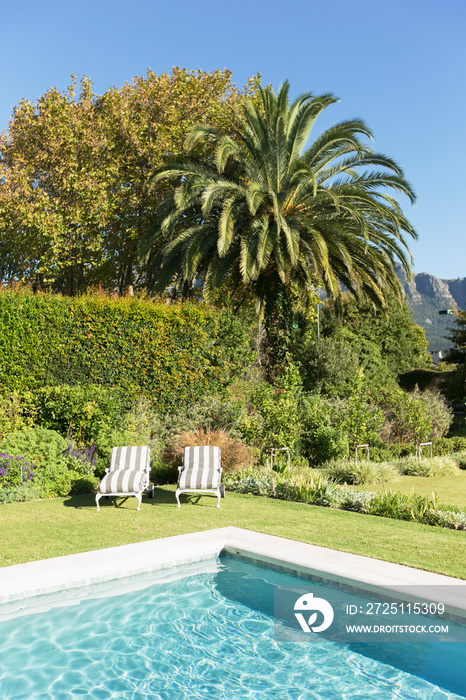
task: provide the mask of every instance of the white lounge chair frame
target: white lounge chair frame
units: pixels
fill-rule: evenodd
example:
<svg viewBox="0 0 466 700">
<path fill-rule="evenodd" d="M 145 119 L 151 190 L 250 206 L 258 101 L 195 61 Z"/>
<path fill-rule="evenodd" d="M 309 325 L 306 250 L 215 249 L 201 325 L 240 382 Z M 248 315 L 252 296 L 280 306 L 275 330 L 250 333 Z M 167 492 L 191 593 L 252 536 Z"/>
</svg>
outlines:
<svg viewBox="0 0 466 700">
<path fill-rule="evenodd" d="M 153 497 L 153 487 L 149 484 L 150 472 L 150 448 L 145 446 L 125 446 L 112 448 L 109 468 L 104 469 L 106 473 L 101 481 L 95 499 L 98 512 L 100 509 L 99 502 L 102 496 L 108 497 L 113 496 L 125 497 L 134 496 L 139 500 L 137 509 L 139 512 L 143 493 L 148 488 L 149 497 Z M 138 484 L 137 490 L 133 490 L 136 483 Z M 110 481 L 110 490 L 107 489 Z"/>
<path fill-rule="evenodd" d="M 213 446 L 192 446 L 184 448 L 182 465 L 179 469 L 178 485 L 175 496 L 179 507 L 180 507 L 179 495 L 183 493 L 211 493 L 217 496 L 217 507 L 220 508 L 220 499 L 224 493 L 224 487 L 220 484 L 222 471 L 221 462 L 221 451 L 219 447 Z"/>
</svg>

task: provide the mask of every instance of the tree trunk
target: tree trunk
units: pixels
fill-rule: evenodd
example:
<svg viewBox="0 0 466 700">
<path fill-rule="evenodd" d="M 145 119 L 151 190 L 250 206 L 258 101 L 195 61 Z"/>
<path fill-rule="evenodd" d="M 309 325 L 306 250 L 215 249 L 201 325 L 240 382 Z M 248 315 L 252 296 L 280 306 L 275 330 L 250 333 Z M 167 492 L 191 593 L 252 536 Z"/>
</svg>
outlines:
<svg viewBox="0 0 466 700">
<path fill-rule="evenodd" d="M 273 276 L 265 298 L 264 317 L 265 340 L 264 345 L 265 365 L 267 381 L 271 382 L 279 375 L 291 360 L 293 312 L 288 288 L 277 275 Z"/>
</svg>

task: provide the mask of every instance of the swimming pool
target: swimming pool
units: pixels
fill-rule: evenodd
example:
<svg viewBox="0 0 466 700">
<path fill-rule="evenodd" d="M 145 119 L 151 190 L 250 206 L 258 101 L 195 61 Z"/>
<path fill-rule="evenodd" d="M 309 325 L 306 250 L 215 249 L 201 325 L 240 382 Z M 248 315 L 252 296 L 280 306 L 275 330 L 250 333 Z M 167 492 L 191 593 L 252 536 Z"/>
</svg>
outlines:
<svg viewBox="0 0 466 700">
<path fill-rule="evenodd" d="M 109 581 L 88 587 L 77 596 L 75 590 L 27 600 L 16 606 L 13 618 L 5 605 L 0 626 L 0 685 L 2 697 L 57 700 L 82 697 L 103 698 L 208 698 L 301 699 L 405 698 L 451 700 L 462 697 L 464 647 L 445 642 L 417 648 L 395 644 L 383 648 L 363 649 L 322 638 L 310 644 L 277 643 L 274 639 L 273 597 L 274 589 L 303 583 L 303 579 L 235 558 L 220 556 L 193 564 L 146 573 L 120 581 Z M 324 583 L 305 581 L 321 596 Z"/>
</svg>

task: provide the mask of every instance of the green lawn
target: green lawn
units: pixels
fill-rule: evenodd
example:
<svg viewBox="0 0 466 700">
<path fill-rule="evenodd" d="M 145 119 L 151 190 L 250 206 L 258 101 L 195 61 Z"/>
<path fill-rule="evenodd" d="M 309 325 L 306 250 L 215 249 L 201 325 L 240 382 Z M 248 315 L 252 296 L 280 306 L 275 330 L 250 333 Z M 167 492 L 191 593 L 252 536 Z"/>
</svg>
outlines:
<svg viewBox="0 0 466 700">
<path fill-rule="evenodd" d="M 428 477 L 430 478 L 411 476 L 400 476 L 397 482 L 385 484 L 366 484 L 362 486 L 358 486 L 350 487 L 356 490 L 367 491 L 379 491 L 388 490 L 409 494 L 415 493 L 430 496 L 435 492 L 441 504 L 448 504 L 466 507 L 466 470 L 461 470 L 460 474 L 456 476 Z"/>
<path fill-rule="evenodd" d="M 136 511 L 136 498 L 129 498 L 116 508 L 114 500 L 102 500 L 100 513 L 96 512 L 93 495 L 88 495 L 0 505 L 2 536 L 0 546 L 0 565 L 4 566 L 41 559 L 231 525 L 411 566 L 466 579 L 466 533 L 326 508 L 239 494 L 229 493 L 218 510 L 213 497 L 204 496 L 196 503 L 182 503 L 181 509 L 176 508 L 173 485 L 157 489 L 155 500 L 143 499 L 140 513 Z"/>
</svg>

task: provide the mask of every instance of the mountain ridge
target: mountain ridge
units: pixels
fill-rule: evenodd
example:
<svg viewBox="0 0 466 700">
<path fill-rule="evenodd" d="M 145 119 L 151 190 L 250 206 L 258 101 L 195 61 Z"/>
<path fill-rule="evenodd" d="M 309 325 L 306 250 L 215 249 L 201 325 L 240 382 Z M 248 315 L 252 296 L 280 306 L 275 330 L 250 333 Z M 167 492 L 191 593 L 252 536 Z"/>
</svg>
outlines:
<svg viewBox="0 0 466 700">
<path fill-rule="evenodd" d="M 442 279 L 428 273 L 414 273 L 412 281 L 408 282 L 406 275 L 401 265 L 397 265 L 397 274 L 403 287 L 408 303 L 413 313 L 414 321 L 425 329 L 429 345 L 429 351 L 447 350 L 453 345 L 445 336 L 453 326 L 454 316 L 450 315 L 439 315 L 439 310 L 452 309 L 464 310 L 466 303 L 466 278 Z"/>
</svg>

